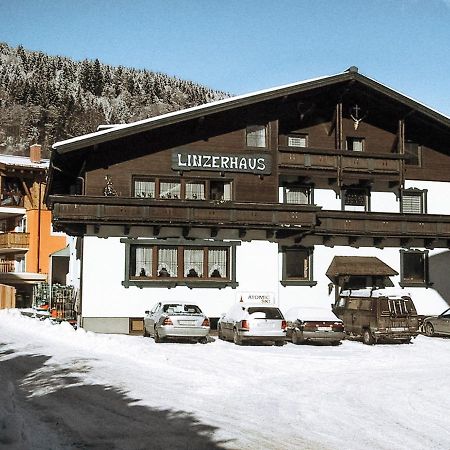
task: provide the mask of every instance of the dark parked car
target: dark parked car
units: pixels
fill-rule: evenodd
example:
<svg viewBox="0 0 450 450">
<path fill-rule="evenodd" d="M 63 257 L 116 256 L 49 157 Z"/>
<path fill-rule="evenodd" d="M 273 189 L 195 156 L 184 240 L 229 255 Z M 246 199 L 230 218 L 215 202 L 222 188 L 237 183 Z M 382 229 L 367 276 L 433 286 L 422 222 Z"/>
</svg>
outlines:
<svg viewBox="0 0 450 450">
<path fill-rule="evenodd" d="M 159 302 L 149 311 L 145 311 L 143 336 L 153 336 L 156 344 L 170 338 L 197 341 L 203 343 L 207 343 L 210 330 L 210 320 L 204 315 L 199 306 L 191 303 L 177 302 Z"/>
<path fill-rule="evenodd" d="M 238 302 L 228 312 L 221 317 L 218 323 L 218 335 L 220 339 L 227 340 L 232 340 L 236 345 L 240 345 L 245 341 L 273 342 L 276 345 L 282 346 L 286 338 L 286 322 L 279 308 L 268 304 L 259 304 Z"/>
<path fill-rule="evenodd" d="M 419 322 L 415 306 L 411 298 L 406 295 L 393 295 L 381 289 L 361 289 L 350 291 L 343 291 L 332 308 L 334 313 L 343 320 L 346 332 L 355 335 L 363 337 L 363 342 L 369 346 L 380 341 L 394 341 L 408 343 L 419 334 Z"/>
<path fill-rule="evenodd" d="M 344 325 L 342 321 L 330 310 L 312 307 L 299 307 L 290 308 L 285 315 L 287 322 L 287 338 L 291 340 L 293 344 L 299 344 L 307 342 L 317 342 L 328 343 L 334 345 L 338 345 L 345 336 Z"/>
<path fill-rule="evenodd" d="M 442 335 L 450 335 L 450 308 L 444 311 L 444 312 L 437 316 L 426 317 L 423 322 L 423 328 L 427 336 Z"/>
</svg>

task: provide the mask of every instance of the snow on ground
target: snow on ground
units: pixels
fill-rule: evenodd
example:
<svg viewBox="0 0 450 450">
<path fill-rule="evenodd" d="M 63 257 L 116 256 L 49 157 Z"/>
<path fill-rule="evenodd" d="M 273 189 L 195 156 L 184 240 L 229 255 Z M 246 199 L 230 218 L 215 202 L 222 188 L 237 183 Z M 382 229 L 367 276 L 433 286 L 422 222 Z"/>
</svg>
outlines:
<svg viewBox="0 0 450 450">
<path fill-rule="evenodd" d="M 32 391 L 32 396 L 45 396 L 54 391 L 69 386 L 55 378 L 49 381 L 52 366 L 67 368 L 60 377 L 75 378 L 78 384 L 116 387 L 141 405 L 162 410 L 184 411 L 191 414 L 202 423 L 216 428 L 214 441 L 226 441 L 222 448 L 249 449 L 425 449 L 450 449 L 449 413 L 450 409 L 450 339 L 419 337 L 410 345 L 385 345 L 367 346 L 355 341 L 345 341 L 338 347 L 287 344 L 283 347 L 261 346 L 239 346 L 217 340 L 208 344 L 154 343 L 153 339 L 134 336 L 96 334 L 79 329 L 75 330 L 68 324 L 52 325 L 50 321 L 24 317 L 16 310 L 0 311 L 0 344 L 4 344 L 0 362 L 23 355 L 50 355 L 44 366 L 22 380 L 22 386 Z M 0 398 L 0 424 L 5 428 L 15 413 L 11 392 L 2 387 Z M 23 418 L 17 416 L 10 430 L 12 435 L 24 434 Z"/>
</svg>

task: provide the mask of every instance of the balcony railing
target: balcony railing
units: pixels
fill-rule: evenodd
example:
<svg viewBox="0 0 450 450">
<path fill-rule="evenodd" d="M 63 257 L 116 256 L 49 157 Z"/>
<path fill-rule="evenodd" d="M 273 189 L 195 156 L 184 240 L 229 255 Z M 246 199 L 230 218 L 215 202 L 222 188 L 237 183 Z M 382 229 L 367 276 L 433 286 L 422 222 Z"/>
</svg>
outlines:
<svg viewBox="0 0 450 450">
<path fill-rule="evenodd" d="M 0 273 L 4 273 L 15 272 L 15 266 L 14 261 L 0 261 Z"/>
<path fill-rule="evenodd" d="M 29 233 L 15 232 L 8 232 L 0 234 L 0 251 L 3 249 L 29 249 Z"/>
<path fill-rule="evenodd" d="M 379 153 L 357 152 L 341 150 L 319 149 L 306 147 L 302 148 L 284 147 L 279 147 L 279 163 L 280 167 L 293 168 L 309 170 L 332 171 L 338 174 L 352 173 L 372 175 L 400 176 L 402 167 L 402 161 L 404 155 L 397 154 Z"/>
<path fill-rule="evenodd" d="M 53 207 L 53 221 L 64 228 L 64 224 L 89 225 L 122 225 L 126 226 L 139 225 L 184 226 L 230 228 L 249 228 L 268 229 L 288 227 L 314 227 L 316 222 L 316 212 L 321 208 L 313 206 L 285 205 L 274 203 L 242 203 L 227 201 L 205 201 L 146 199 L 134 198 L 67 196 L 53 196 L 49 199 Z"/>
</svg>

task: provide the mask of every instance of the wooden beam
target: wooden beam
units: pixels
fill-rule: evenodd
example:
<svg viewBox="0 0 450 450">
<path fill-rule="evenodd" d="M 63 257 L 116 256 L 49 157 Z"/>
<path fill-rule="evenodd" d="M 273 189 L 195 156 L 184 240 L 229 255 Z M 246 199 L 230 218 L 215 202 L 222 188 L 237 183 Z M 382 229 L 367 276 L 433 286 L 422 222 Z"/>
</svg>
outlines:
<svg viewBox="0 0 450 450">
<path fill-rule="evenodd" d="M 34 207 L 33 200 L 30 189 L 29 188 L 25 182 L 24 180 L 20 180 L 22 181 L 22 186 L 29 201 L 32 207 Z M 39 187 L 40 188 L 41 188 L 40 184 Z"/>
</svg>

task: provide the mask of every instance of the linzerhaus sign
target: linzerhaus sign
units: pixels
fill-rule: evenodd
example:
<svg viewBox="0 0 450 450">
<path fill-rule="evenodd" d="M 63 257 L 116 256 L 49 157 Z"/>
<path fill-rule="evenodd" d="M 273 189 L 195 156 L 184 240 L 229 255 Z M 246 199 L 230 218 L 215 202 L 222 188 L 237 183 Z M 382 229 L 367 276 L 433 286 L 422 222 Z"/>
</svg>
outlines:
<svg viewBox="0 0 450 450">
<path fill-rule="evenodd" d="M 272 159 L 270 154 L 254 153 L 248 154 L 223 154 L 207 152 L 185 151 L 172 151 L 172 169 L 178 171 L 202 170 L 206 171 L 229 172 L 237 172 L 252 173 L 260 175 L 270 175 L 272 168 Z"/>
</svg>

